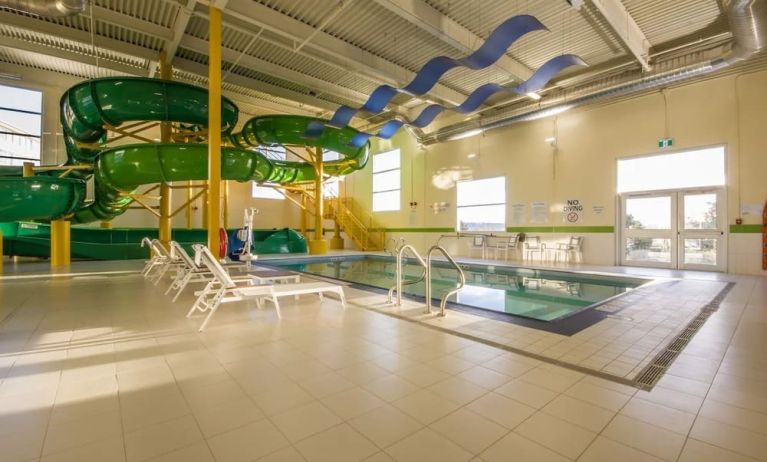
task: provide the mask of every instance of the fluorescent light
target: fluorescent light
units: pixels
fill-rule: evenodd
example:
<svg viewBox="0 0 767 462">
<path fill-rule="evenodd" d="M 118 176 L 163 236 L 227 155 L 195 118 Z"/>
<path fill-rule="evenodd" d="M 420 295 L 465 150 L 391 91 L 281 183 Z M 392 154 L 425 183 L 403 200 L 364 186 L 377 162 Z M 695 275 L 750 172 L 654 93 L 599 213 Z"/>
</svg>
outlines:
<svg viewBox="0 0 767 462">
<path fill-rule="evenodd" d="M 472 159 L 476 158 L 478 156 L 477 153 L 473 152 L 467 154 L 467 158 Z"/>
<path fill-rule="evenodd" d="M 572 108 L 572 105 L 565 105 L 561 106 L 557 106 L 539 111 L 522 119 L 528 121 L 535 120 L 557 115 L 562 113 Z"/>
<path fill-rule="evenodd" d="M 529 92 L 525 95 L 532 99 L 537 101 L 538 99 L 539 101 L 542 97 L 542 96 L 534 92 Z"/>
<path fill-rule="evenodd" d="M 484 129 L 480 128 L 476 128 L 451 136 L 446 139 L 447 141 L 451 141 L 463 139 L 478 135 L 482 133 Z"/>
<path fill-rule="evenodd" d="M 544 141 L 548 143 L 552 143 L 556 141 L 556 138 L 554 137 L 549 137 L 544 139 Z"/>
</svg>

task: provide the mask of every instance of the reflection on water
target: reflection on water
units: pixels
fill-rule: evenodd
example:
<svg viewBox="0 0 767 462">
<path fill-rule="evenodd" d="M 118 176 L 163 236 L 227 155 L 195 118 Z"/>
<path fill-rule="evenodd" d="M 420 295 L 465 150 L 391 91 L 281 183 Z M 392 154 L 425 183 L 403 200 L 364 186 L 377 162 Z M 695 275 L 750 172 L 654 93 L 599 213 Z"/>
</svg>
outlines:
<svg viewBox="0 0 767 462">
<path fill-rule="evenodd" d="M 622 293 L 640 285 L 642 281 L 623 278 L 598 278 L 562 272 L 544 271 L 521 268 L 485 268 L 474 267 L 465 270 L 466 278 L 466 287 L 456 295 L 458 302 L 465 305 L 547 321 L 567 316 L 593 304 Z M 283 261 L 273 263 L 288 269 L 386 289 L 395 284 L 395 265 L 394 261 L 377 258 L 364 258 L 333 261 L 298 263 Z M 433 296 L 437 299 L 457 285 L 457 273 L 453 268 L 434 266 L 432 278 Z M 424 268 L 409 264 L 404 267 L 405 280 L 418 280 L 422 274 Z M 403 286 L 403 293 L 422 296 L 425 290 L 423 281 L 416 284 Z"/>
</svg>

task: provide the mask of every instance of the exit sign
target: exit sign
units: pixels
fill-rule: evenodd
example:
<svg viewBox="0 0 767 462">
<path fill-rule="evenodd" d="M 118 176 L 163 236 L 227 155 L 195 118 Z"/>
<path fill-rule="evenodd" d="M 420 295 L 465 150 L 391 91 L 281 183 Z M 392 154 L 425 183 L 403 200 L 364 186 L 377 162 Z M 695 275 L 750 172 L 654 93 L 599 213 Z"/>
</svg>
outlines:
<svg viewBox="0 0 767 462">
<path fill-rule="evenodd" d="M 672 147 L 673 145 L 673 139 L 671 138 L 664 138 L 666 139 L 662 139 L 658 140 L 658 147 L 661 148 L 665 148 Z"/>
</svg>

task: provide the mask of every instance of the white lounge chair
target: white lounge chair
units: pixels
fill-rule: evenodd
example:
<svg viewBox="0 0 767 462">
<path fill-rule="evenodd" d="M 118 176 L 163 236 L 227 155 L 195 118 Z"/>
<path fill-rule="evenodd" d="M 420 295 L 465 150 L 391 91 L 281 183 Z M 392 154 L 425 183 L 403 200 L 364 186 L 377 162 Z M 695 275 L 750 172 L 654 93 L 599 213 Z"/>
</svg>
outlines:
<svg viewBox="0 0 767 462">
<path fill-rule="evenodd" d="M 196 243 L 193 247 L 201 263 L 209 269 L 214 278 L 206 286 L 204 290 L 197 293 L 199 296 L 187 314 L 188 319 L 197 311 L 207 314 L 200 326 L 199 331 L 203 331 L 210 320 L 222 303 L 250 300 L 255 300 L 260 308 L 264 299 L 271 301 L 275 307 L 278 318 L 282 318 L 278 298 L 285 296 L 296 296 L 306 294 L 317 294 L 322 302 L 324 293 L 332 293 L 339 296 L 343 309 L 347 306 L 342 286 L 323 282 L 270 285 L 253 285 L 254 280 L 234 280 L 226 271 L 205 246 Z"/>
<path fill-rule="evenodd" d="M 209 282 L 214 280 L 214 275 L 205 265 L 199 264 L 192 258 L 189 255 L 181 245 L 174 241 L 170 241 L 170 245 L 173 253 L 183 261 L 184 266 L 178 273 L 165 293 L 169 294 L 172 290 L 176 290 L 172 300 L 174 303 L 189 283 L 199 282 Z M 233 280 L 251 280 L 258 283 L 272 282 L 281 282 L 288 281 L 297 283 L 300 282 L 300 277 L 297 273 L 281 271 L 256 271 L 248 270 L 250 262 L 234 262 L 221 264 L 221 266 L 228 272 L 234 269 L 248 272 L 241 275 L 231 276 Z"/>
<path fill-rule="evenodd" d="M 151 249 L 152 255 L 150 259 L 146 263 L 142 273 L 143 277 L 152 281 L 156 285 L 165 273 L 172 267 L 177 267 L 179 264 L 178 260 L 168 252 L 158 239 L 150 239 L 146 237 L 142 239 L 142 247 L 147 246 Z"/>
</svg>

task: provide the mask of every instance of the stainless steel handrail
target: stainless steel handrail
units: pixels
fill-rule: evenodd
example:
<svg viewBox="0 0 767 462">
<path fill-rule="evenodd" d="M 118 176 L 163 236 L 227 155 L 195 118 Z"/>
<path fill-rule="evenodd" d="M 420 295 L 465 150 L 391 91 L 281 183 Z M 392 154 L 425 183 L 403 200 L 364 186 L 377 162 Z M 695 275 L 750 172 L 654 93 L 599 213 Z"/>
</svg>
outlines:
<svg viewBox="0 0 767 462">
<path fill-rule="evenodd" d="M 457 293 L 465 287 L 466 278 L 463 271 L 454 259 L 450 255 L 445 248 L 438 245 L 434 245 L 429 250 L 427 254 L 426 275 L 426 313 L 431 315 L 431 298 L 432 292 L 431 279 L 432 255 L 435 251 L 439 251 L 458 272 L 458 286 L 454 289 L 447 292 L 442 298 L 440 302 L 440 316 L 445 316 L 445 309 L 448 298 Z"/>
<path fill-rule="evenodd" d="M 412 245 L 406 244 L 401 246 L 397 249 L 396 268 L 396 284 L 389 289 L 388 294 L 388 302 L 391 303 L 393 292 L 396 290 L 397 295 L 396 300 L 396 305 L 401 307 L 402 301 L 401 303 L 402 286 L 415 284 L 424 280 L 427 274 L 427 264 Z M 402 279 L 403 275 L 402 269 L 402 258 L 406 251 L 410 250 L 417 261 L 424 269 L 424 271 L 420 278 L 416 280 L 408 281 L 403 283 Z"/>
<path fill-rule="evenodd" d="M 390 254 L 395 257 L 400 248 L 406 244 L 405 238 L 401 237 L 398 239 L 391 237 L 386 241 L 384 248 L 385 252 Z M 391 250 L 392 251 L 386 250 L 386 247 L 390 243 L 388 242 L 392 242 L 395 244 Z"/>
</svg>

